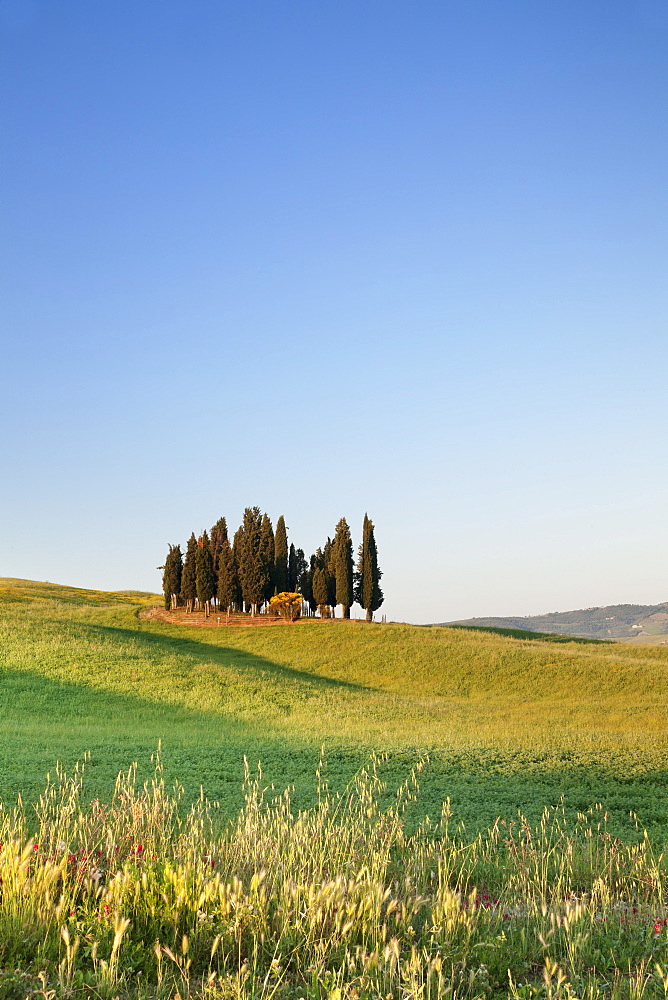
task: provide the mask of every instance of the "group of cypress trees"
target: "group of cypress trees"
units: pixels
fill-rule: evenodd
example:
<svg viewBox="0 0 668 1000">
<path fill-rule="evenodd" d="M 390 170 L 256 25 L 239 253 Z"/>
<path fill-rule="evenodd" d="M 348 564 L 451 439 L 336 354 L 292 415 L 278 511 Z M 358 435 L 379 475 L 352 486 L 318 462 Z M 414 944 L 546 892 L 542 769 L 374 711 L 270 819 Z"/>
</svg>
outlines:
<svg viewBox="0 0 668 1000">
<path fill-rule="evenodd" d="M 226 520 L 223 516 L 198 538 L 191 534 L 184 558 L 180 545 L 170 545 L 163 570 L 163 588 L 166 610 L 183 606 L 190 611 L 200 608 L 208 612 L 212 604 L 220 611 L 259 613 L 275 594 L 289 592 L 300 593 L 311 615 L 318 609 L 323 617 L 333 616 L 336 605 L 342 605 L 342 618 L 350 618 L 350 608 L 355 601 L 366 611 L 367 620 L 372 620 L 373 614 L 383 603 L 373 523 L 365 514 L 362 541 L 359 547 L 357 565 L 353 564 L 353 545 L 349 527 L 344 517 L 336 525 L 335 534 L 307 560 L 302 549 L 289 544 L 284 517 L 279 516 L 275 532 L 268 515 L 255 506 L 245 508 L 242 522 L 230 542 Z"/>
</svg>

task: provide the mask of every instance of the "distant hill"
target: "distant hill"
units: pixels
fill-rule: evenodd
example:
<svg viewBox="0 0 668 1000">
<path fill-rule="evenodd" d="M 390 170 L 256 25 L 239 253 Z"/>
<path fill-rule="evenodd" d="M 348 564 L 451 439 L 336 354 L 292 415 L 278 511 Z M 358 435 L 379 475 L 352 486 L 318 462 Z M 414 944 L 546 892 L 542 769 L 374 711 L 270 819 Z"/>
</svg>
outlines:
<svg viewBox="0 0 668 1000">
<path fill-rule="evenodd" d="M 516 629 L 589 638 L 657 643 L 668 642 L 668 602 L 651 606 L 627 604 L 592 608 L 524 617 L 489 617 L 438 623 L 443 626 L 454 625 L 482 628 Z"/>
</svg>

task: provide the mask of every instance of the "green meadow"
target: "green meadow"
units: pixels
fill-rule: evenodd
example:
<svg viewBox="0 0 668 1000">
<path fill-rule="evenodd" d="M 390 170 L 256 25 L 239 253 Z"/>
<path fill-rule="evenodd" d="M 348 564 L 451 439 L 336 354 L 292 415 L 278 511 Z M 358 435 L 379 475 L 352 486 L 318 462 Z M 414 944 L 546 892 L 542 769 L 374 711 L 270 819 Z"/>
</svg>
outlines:
<svg viewBox="0 0 668 1000">
<path fill-rule="evenodd" d="M 309 621 L 258 628 L 191 628 L 140 616 L 157 595 L 87 591 L 14 580 L 0 581 L 0 799 L 0 1000 L 115 1000 L 486 1000 L 664 1000 L 668 992 L 668 877 L 665 867 L 668 651 L 658 647 L 603 643 L 513 631 Z"/>
<path fill-rule="evenodd" d="M 87 753 L 85 792 L 90 797 L 108 798 L 118 771 L 137 761 L 140 776 L 151 774 L 151 758 L 160 743 L 167 781 L 180 781 L 189 800 L 203 793 L 230 816 L 240 807 L 244 756 L 253 770 L 261 765 L 263 783 L 279 790 L 291 785 L 296 805 L 310 806 L 316 794 L 315 772 L 323 754 L 322 774 L 332 790 L 340 790 L 373 753 L 383 755 L 377 767 L 390 795 L 418 760 L 424 761 L 419 796 L 409 815 L 409 824 L 440 815 L 443 801 L 450 798 L 453 820 L 471 831 L 487 828 L 498 817 L 513 821 L 520 810 L 535 821 L 545 806 L 560 803 L 573 815 L 600 802 L 609 815 L 610 830 L 633 839 L 637 822 L 663 840 L 668 821 L 668 649 L 576 641 L 490 631 L 354 622 L 303 622 L 266 628 L 190 628 L 137 618 L 140 608 L 159 602 L 155 594 L 96 592 L 16 580 L 0 580 L 0 796 L 6 805 L 36 800 L 57 760 L 68 770 Z"/>
</svg>

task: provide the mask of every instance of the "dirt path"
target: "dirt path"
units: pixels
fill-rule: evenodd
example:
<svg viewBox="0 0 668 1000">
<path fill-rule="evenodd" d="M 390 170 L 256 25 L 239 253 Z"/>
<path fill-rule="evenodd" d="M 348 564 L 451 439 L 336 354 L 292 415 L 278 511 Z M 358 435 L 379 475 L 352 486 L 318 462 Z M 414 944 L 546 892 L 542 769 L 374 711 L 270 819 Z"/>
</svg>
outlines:
<svg viewBox="0 0 668 1000">
<path fill-rule="evenodd" d="M 233 614 L 217 613 L 214 609 L 207 618 L 203 611 L 186 612 L 184 608 L 173 611 L 168 611 L 157 606 L 140 610 L 138 617 L 143 619 L 164 621 L 173 624 L 194 627 L 264 627 L 270 626 L 298 624 L 302 621 L 317 622 L 345 621 L 342 619 L 302 618 L 293 623 L 285 619 L 267 615 Z"/>
</svg>

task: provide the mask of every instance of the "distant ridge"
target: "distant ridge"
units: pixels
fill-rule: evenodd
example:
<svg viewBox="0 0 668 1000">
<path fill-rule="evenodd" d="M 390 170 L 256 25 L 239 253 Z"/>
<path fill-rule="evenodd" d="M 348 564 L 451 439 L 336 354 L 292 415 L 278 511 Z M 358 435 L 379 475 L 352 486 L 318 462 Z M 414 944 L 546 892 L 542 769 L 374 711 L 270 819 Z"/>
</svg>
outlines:
<svg viewBox="0 0 668 1000">
<path fill-rule="evenodd" d="M 524 617 L 492 617 L 434 623 L 441 626 L 453 625 L 486 628 L 520 629 L 531 631 L 600 639 L 632 640 L 657 643 L 668 642 L 668 602 L 651 606 L 624 604 Z"/>
</svg>

